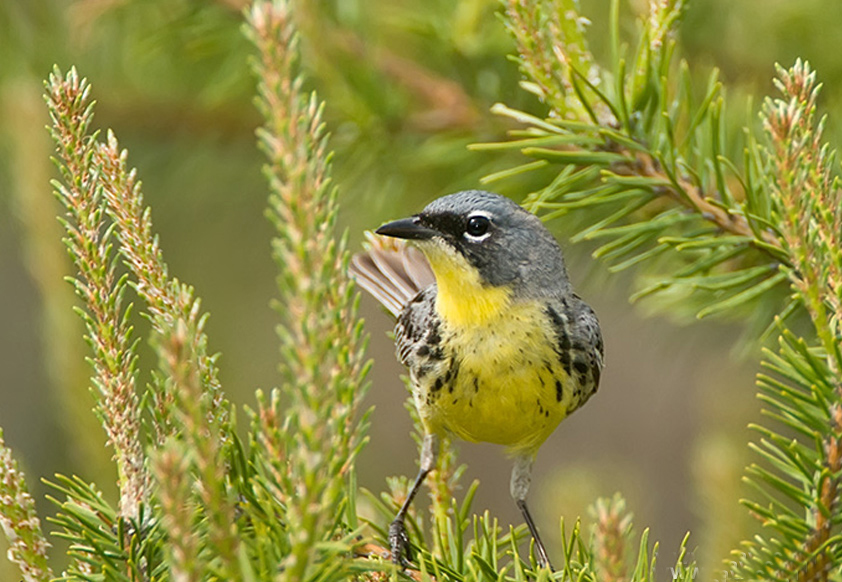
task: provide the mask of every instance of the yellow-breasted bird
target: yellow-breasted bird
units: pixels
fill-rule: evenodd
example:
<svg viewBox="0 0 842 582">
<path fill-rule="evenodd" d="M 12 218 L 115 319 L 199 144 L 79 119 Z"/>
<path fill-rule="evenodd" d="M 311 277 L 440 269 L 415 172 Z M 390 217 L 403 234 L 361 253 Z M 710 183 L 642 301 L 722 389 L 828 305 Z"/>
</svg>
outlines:
<svg viewBox="0 0 842 582">
<path fill-rule="evenodd" d="M 503 196 L 472 189 L 436 199 L 415 216 L 382 225 L 376 234 L 411 241 L 412 245 L 377 245 L 353 258 L 351 270 L 356 280 L 398 318 L 395 332 L 398 358 L 409 370 L 414 401 L 425 431 L 418 475 L 389 530 L 393 562 L 402 563 L 409 543 L 404 523 L 407 510 L 427 474 L 434 468 L 441 434 L 449 433 L 469 441 L 503 444 L 514 458 L 510 490 L 533 537 L 539 565 L 552 567 L 526 503 L 533 461 L 540 446 L 563 419 L 586 402 L 597 389 L 603 364 L 603 340 L 594 311 L 572 290 L 558 243 L 538 218 Z"/>
</svg>

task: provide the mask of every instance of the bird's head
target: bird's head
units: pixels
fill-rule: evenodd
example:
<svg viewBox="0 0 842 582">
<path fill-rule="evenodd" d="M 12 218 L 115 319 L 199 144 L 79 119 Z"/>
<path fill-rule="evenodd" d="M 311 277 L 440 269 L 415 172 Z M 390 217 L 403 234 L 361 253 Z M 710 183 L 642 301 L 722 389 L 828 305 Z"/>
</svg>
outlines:
<svg viewBox="0 0 842 582">
<path fill-rule="evenodd" d="M 442 315 L 457 320 L 484 321 L 514 300 L 526 300 L 568 293 L 570 288 L 561 251 L 555 239 L 538 218 L 507 198 L 484 191 L 468 190 L 436 199 L 415 216 L 387 223 L 376 230 L 378 234 L 413 241 L 426 256 L 433 270 L 438 287 L 437 307 Z"/>
</svg>

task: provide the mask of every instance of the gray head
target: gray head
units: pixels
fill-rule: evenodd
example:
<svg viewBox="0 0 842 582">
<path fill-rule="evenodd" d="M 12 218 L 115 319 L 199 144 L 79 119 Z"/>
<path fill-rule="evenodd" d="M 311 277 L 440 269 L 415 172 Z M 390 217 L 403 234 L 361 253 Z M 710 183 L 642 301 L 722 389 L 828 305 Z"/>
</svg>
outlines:
<svg viewBox="0 0 842 582">
<path fill-rule="evenodd" d="M 389 223 L 377 230 L 377 234 L 415 240 L 420 248 L 441 247 L 462 257 L 477 270 L 484 284 L 497 287 L 503 286 L 510 287 L 516 296 L 525 297 L 552 296 L 569 292 L 570 288 L 561 251 L 555 239 L 539 219 L 509 199 L 499 195 L 477 190 L 468 190 L 438 198 L 413 217 Z M 433 261 L 431 253 L 424 253 Z"/>
</svg>

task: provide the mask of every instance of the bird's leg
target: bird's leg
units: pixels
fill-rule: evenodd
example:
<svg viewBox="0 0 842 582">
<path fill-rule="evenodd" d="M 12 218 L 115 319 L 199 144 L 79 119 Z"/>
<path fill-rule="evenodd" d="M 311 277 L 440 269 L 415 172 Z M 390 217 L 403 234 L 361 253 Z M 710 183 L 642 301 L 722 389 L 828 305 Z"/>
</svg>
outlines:
<svg viewBox="0 0 842 582">
<path fill-rule="evenodd" d="M 517 457 L 513 468 L 510 487 L 512 496 L 522 513 L 527 526 L 534 540 L 537 560 L 540 567 L 546 567 L 553 571 L 553 569 L 548 557 L 546 550 L 539 536 L 537 528 L 527 507 L 526 498 L 531 482 L 531 478 L 532 466 L 534 458 L 530 455 Z"/>
<path fill-rule="evenodd" d="M 426 477 L 435 466 L 439 447 L 439 441 L 437 436 L 433 434 L 426 434 L 423 441 L 418 474 L 404 502 L 390 526 L 389 531 L 389 538 L 392 560 L 395 564 L 401 565 L 405 563 L 406 552 L 408 548 L 408 538 L 404 522 L 408 509 Z"/>
</svg>

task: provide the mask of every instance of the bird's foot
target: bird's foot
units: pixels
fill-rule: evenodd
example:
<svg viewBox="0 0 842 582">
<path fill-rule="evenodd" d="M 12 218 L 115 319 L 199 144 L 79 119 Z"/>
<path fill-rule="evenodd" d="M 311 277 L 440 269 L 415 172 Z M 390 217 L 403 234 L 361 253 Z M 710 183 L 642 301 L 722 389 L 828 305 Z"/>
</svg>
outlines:
<svg viewBox="0 0 842 582">
<path fill-rule="evenodd" d="M 389 531 L 389 539 L 391 550 L 391 554 L 392 562 L 400 566 L 406 566 L 406 561 L 407 553 L 409 546 L 409 540 L 403 520 L 397 519 L 390 524 Z"/>
</svg>

